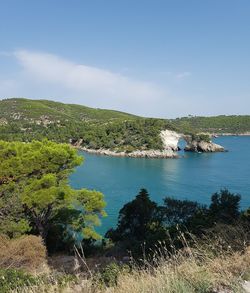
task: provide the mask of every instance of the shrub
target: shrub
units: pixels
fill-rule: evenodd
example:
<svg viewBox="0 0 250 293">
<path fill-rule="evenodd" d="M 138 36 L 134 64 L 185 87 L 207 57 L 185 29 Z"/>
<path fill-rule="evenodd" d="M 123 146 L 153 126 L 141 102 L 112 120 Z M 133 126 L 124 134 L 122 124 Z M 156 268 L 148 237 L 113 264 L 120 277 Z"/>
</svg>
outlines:
<svg viewBox="0 0 250 293">
<path fill-rule="evenodd" d="M 116 286 L 117 284 L 119 275 L 125 272 L 127 272 L 129 271 L 129 267 L 126 265 L 120 265 L 114 262 L 113 262 L 109 264 L 101 271 L 99 278 L 99 279 L 102 284 L 104 284 L 109 287 L 110 286 Z"/>
<path fill-rule="evenodd" d="M 36 278 L 29 274 L 23 271 L 14 269 L 1 269 L 0 272 L 0 287 L 1 293 L 10 292 L 16 289 L 20 290 L 21 288 L 33 285 L 35 285 L 37 282 Z"/>
<path fill-rule="evenodd" d="M 17 269 L 21 268 L 28 271 L 32 271 L 40 269 L 44 265 L 46 264 L 46 249 L 40 237 L 31 235 L 27 236 L 23 236 L 19 238 L 15 239 L 10 239 L 5 236 L 0 236 L 0 268 L 13 268 Z"/>
</svg>

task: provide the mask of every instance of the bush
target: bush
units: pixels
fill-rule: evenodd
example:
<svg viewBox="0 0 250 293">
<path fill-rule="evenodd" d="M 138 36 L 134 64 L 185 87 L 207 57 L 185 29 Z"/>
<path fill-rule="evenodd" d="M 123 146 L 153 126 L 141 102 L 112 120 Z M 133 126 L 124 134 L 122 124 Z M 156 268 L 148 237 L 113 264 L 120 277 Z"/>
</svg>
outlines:
<svg viewBox="0 0 250 293">
<path fill-rule="evenodd" d="M 24 287 L 35 285 L 37 283 L 37 279 L 31 275 L 25 272 L 20 270 L 10 269 L 1 269 L 0 272 L 0 287 L 1 293 L 10 292 L 13 290 L 17 289 L 19 290 Z"/>
<path fill-rule="evenodd" d="M 10 239 L 5 236 L 0 236 L 0 268 L 13 268 L 17 269 L 21 268 L 28 271 L 32 271 L 40 269 L 44 265 L 46 264 L 46 249 L 40 237 L 34 236 L 33 235 L 25 236 L 15 239 Z"/>
<path fill-rule="evenodd" d="M 114 262 L 113 262 L 109 264 L 101 271 L 99 278 L 100 282 L 103 284 L 104 284 L 109 287 L 112 286 L 116 286 L 117 284 L 119 275 L 125 272 L 127 272 L 129 271 L 129 267 L 126 265 L 120 265 Z"/>
<path fill-rule="evenodd" d="M 207 134 L 199 133 L 201 134 L 193 134 L 192 136 L 192 140 L 198 141 L 199 142 L 204 141 L 208 143 L 211 142 L 211 139 L 209 135 Z"/>
</svg>

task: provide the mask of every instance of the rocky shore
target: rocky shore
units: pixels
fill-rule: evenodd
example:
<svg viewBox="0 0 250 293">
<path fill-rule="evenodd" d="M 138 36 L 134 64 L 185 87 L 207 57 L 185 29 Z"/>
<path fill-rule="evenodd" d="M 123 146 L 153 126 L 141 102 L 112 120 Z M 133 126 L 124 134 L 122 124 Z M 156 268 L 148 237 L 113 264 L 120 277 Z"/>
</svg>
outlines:
<svg viewBox="0 0 250 293">
<path fill-rule="evenodd" d="M 250 132 L 246 132 L 244 133 L 214 133 L 211 135 L 215 137 L 224 136 L 250 136 Z"/>
<path fill-rule="evenodd" d="M 110 156 L 121 157 L 141 158 L 177 158 L 179 157 L 178 153 L 173 151 L 174 150 L 138 150 L 130 152 L 120 152 L 114 151 L 107 149 L 99 149 L 97 150 L 93 149 L 89 149 L 85 147 L 79 147 L 77 148 L 81 150 L 90 153 L 100 155 Z"/>
</svg>

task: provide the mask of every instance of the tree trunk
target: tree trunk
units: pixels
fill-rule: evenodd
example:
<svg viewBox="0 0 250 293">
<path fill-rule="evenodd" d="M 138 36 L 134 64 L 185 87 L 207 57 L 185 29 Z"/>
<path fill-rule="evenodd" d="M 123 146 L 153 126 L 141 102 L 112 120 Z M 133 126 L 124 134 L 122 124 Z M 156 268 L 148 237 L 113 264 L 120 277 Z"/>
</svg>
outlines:
<svg viewBox="0 0 250 293">
<path fill-rule="evenodd" d="M 36 223 L 36 224 L 39 234 L 41 237 L 44 243 L 45 245 L 46 243 L 46 241 L 48 233 L 48 228 L 46 226 L 48 225 L 44 225 L 41 221 L 37 220 Z"/>
</svg>

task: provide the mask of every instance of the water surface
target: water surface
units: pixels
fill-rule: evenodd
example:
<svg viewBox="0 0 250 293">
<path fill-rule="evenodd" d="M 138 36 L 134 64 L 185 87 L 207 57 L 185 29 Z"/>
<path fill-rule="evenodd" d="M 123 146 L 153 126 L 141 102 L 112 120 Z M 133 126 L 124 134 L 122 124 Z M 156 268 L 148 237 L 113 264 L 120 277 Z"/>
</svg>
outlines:
<svg viewBox="0 0 250 293">
<path fill-rule="evenodd" d="M 224 146 L 230 152 L 220 153 L 213 153 L 201 154 L 180 152 L 184 157 L 177 159 L 154 159 L 140 158 L 108 157 L 80 152 L 85 158 L 83 165 L 79 166 L 71 177 L 71 185 L 76 188 L 86 188 L 99 190 L 104 193 L 107 204 L 106 210 L 108 214 L 107 218 L 103 219 L 102 224 L 98 231 L 103 234 L 111 227 L 115 226 L 117 222 L 117 216 L 119 211 L 123 205 L 135 197 L 142 186 L 148 190 L 152 199 L 158 203 L 162 203 L 162 199 L 166 196 L 171 196 L 180 199 L 187 199 L 197 201 L 204 204 L 208 204 L 212 193 L 218 191 L 222 188 L 227 188 L 233 192 L 240 193 L 242 197 L 241 207 L 246 208 L 250 206 L 250 137 L 241 137 L 232 136 L 228 137 L 219 137 L 213 141 Z"/>
</svg>

